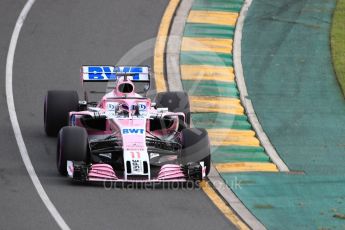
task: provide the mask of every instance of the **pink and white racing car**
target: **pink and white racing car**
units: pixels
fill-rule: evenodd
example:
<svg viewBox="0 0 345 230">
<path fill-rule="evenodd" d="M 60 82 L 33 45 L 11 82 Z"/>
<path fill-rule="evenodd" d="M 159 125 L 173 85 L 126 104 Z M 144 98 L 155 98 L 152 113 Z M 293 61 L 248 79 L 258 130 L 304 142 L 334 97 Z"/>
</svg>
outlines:
<svg viewBox="0 0 345 230">
<path fill-rule="evenodd" d="M 146 95 L 150 82 L 150 69 L 146 66 L 82 66 L 81 75 L 83 82 L 106 82 L 113 85 L 110 92 L 106 93 L 98 102 L 88 101 L 90 92 L 84 92 L 84 100 L 80 101 L 76 91 L 48 91 L 44 105 L 44 123 L 45 131 L 48 136 L 58 136 L 57 153 L 57 167 L 60 174 L 67 175 L 77 181 L 152 182 L 180 182 L 192 180 L 202 180 L 208 173 L 210 169 L 210 145 L 207 130 L 198 128 L 190 128 L 190 110 L 188 96 L 185 92 L 165 92 L 157 94 L 153 102 Z M 134 89 L 141 83 L 145 84 L 145 93 L 140 94 Z M 94 91 L 90 93 L 98 93 Z"/>
</svg>

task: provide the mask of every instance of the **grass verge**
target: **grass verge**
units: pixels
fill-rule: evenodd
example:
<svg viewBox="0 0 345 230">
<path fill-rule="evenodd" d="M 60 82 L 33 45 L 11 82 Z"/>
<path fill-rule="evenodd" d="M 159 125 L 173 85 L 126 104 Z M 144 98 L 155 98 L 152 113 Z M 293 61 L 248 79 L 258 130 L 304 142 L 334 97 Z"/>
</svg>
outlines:
<svg viewBox="0 0 345 230">
<path fill-rule="evenodd" d="M 331 34 L 331 39 L 332 55 L 333 63 L 336 75 L 340 84 L 344 95 L 345 95 L 345 0 L 337 0 L 337 4 L 333 16 Z"/>
</svg>

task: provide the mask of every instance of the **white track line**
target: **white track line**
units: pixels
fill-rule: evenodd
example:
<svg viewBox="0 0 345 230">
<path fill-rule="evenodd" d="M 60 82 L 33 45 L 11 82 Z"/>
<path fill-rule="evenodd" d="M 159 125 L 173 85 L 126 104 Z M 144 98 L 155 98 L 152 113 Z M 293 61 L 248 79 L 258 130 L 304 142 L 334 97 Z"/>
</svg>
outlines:
<svg viewBox="0 0 345 230">
<path fill-rule="evenodd" d="M 11 122 L 20 153 L 25 166 L 28 173 L 37 192 L 42 200 L 44 204 L 61 229 L 70 229 L 54 205 L 49 198 L 42 185 L 36 173 L 32 164 L 21 132 L 16 113 L 13 95 L 13 88 L 12 84 L 13 76 L 13 68 L 14 56 L 17 43 L 20 32 L 24 22 L 35 0 L 28 0 L 21 12 L 16 22 L 15 28 L 14 28 L 11 39 L 7 56 L 6 67 L 6 95 L 9 114 Z"/>
</svg>

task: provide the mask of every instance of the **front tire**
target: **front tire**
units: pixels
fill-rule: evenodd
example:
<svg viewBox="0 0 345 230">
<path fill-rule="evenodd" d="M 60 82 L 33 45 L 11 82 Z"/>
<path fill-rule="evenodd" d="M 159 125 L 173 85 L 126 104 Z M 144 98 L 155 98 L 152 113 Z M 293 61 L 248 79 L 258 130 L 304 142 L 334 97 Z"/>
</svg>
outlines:
<svg viewBox="0 0 345 230">
<path fill-rule="evenodd" d="M 66 126 L 61 129 L 58 136 L 57 153 L 57 168 L 60 174 L 66 176 L 67 174 L 67 160 L 76 161 L 82 161 L 87 163 L 88 159 L 88 135 L 86 129 L 84 128 L 73 126 Z"/>
<path fill-rule="evenodd" d="M 78 95 L 76 91 L 48 91 L 46 98 L 45 96 L 44 111 L 44 123 L 45 131 L 48 136 L 56 136 L 61 128 L 68 125 L 68 113 L 72 111 L 78 111 L 79 105 L 79 100 Z"/>
<path fill-rule="evenodd" d="M 205 166 L 206 166 L 206 174 L 207 176 L 210 170 L 211 164 L 210 144 L 208 134 L 206 130 L 201 128 L 188 128 L 183 130 L 182 131 L 182 148 L 183 146 L 182 153 L 182 164 L 186 164 L 192 162 L 199 162 L 203 161 Z"/>
</svg>

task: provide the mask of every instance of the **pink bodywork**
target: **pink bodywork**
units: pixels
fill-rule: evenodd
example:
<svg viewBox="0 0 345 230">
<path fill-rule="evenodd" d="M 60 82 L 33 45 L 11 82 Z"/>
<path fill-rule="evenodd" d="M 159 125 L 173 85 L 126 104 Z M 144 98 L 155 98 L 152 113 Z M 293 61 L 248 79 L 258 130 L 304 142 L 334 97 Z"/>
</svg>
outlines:
<svg viewBox="0 0 345 230">
<path fill-rule="evenodd" d="M 124 161 L 134 159 L 138 159 L 149 162 L 149 158 L 146 145 L 146 136 L 160 136 L 169 132 L 173 133 L 177 128 L 178 122 L 170 127 L 169 130 L 161 130 L 150 132 L 150 115 L 158 113 L 156 109 L 151 106 L 151 100 L 148 98 L 144 98 L 134 92 L 134 87 L 133 82 L 120 79 L 114 90 L 104 96 L 95 108 L 95 112 L 91 111 L 70 112 L 70 125 L 80 126 L 84 127 L 80 119 L 83 115 L 98 116 L 107 116 L 106 125 L 105 130 L 97 130 L 87 129 L 88 135 L 93 137 L 113 134 L 122 140 L 122 144 L 124 157 Z M 90 181 L 97 181 L 108 180 L 121 181 L 124 179 L 119 179 L 111 165 L 105 164 L 93 164 L 90 169 L 88 175 Z M 163 181 L 168 180 L 181 181 L 185 181 L 185 177 L 180 166 L 172 164 L 168 164 L 162 166 L 159 172 L 158 178 L 149 178 L 150 181 Z M 125 104 L 129 109 L 128 117 L 117 117 L 114 111 L 115 106 L 121 105 Z M 120 93 L 119 86 L 124 83 L 132 85 L 133 89 L 132 93 Z M 138 116 L 130 109 L 140 105 L 142 114 Z M 173 115 L 185 118 L 184 113 L 173 113 L 165 111 L 163 115 Z M 125 175 L 124 181 L 129 181 Z"/>
<path fill-rule="evenodd" d="M 95 164 L 93 165 L 92 165 L 88 175 L 90 181 L 105 181 L 103 180 L 112 181 L 123 181 L 117 177 L 113 169 L 110 165 L 106 164 Z M 186 181 L 185 176 L 180 166 L 179 165 L 171 164 L 167 164 L 162 166 L 159 173 L 158 178 L 149 181 L 152 181 L 150 182 L 172 180 L 179 182 L 184 181 Z"/>
</svg>

